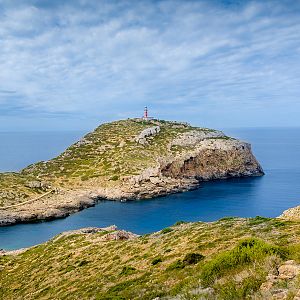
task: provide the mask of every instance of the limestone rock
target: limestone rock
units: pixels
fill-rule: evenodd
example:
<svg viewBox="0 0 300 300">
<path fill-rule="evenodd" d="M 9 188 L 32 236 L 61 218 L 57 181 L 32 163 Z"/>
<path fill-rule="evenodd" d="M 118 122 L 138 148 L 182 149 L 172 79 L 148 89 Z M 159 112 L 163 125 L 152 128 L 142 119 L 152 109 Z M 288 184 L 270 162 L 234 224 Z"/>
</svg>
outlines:
<svg viewBox="0 0 300 300">
<path fill-rule="evenodd" d="M 46 182 L 38 181 L 30 181 L 25 184 L 26 187 L 32 188 L 36 188 L 44 190 L 47 190 L 51 188 L 51 184 Z"/>
<path fill-rule="evenodd" d="M 106 241 L 117 240 L 128 240 L 133 239 L 138 237 L 139 236 L 135 234 L 124 230 L 117 230 L 119 231 L 112 232 L 105 235 L 100 239 Z"/>
<path fill-rule="evenodd" d="M 278 270 L 279 274 L 279 279 L 292 279 L 297 276 L 300 272 L 300 267 L 295 261 L 291 260 L 286 262 L 281 266 L 280 266 Z"/>
<path fill-rule="evenodd" d="M 147 139 L 148 137 L 153 136 L 159 133 L 160 131 L 160 126 L 156 126 L 148 128 L 147 128 L 142 131 L 135 139 L 136 142 L 141 144 L 144 145 L 147 143 Z"/>
<path fill-rule="evenodd" d="M 206 139 L 213 138 L 218 138 L 225 137 L 225 135 L 223 132 L 215 130 L 192 130 L 194 131 L 190 131 L 183 133 L 174 139 L 171 143 L 171 147 L 174 146 L 181 146 L 185 147 L 189 146 L 193 146 Z"/>
<path fill-rule="evenodd" d="M 160 161 L 160 167 L 162 175 L 174 178 L 193 177 L 201 181 L 234 177 L 250 176 L 263 174 L 263 170 L 253 155 L 249 144 L 236 140 L 213 140 L 205 139 L 190 151 L 187 151 L 177 157 Z"/>
<path fill-rule="evenodd" d="M 288 220 L 300 220 L 300 206 L 296 206 L 298 207 L 291 208 L 284 211 L 278 218 L 280 218 Z"/>
<path fill-rule="evenodd" d="M 288 297 L 288 290 L 284 289 L 279 289 L 274 291 L 272 296 L 272 300 L 286 300 Z"/>
</svg>

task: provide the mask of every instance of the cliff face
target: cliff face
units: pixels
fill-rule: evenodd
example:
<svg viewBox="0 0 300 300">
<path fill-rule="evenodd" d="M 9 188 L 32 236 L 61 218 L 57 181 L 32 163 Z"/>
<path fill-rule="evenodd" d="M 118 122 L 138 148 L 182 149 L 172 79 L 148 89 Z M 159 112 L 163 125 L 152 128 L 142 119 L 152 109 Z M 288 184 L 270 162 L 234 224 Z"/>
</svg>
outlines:
<svg viewBox="0 0 300 300">
<path fill-rule="evenodd" d="M 137 199 L 148 198 L 197 188 L 201 182 L 207 180 L 246 176 L 257 176 L 263 174 L 262 168 L 252 154 L 250 145 L 227 136 L 222 132 L 210 129 L 193 127 L 185 123 L 172 122 L 153 120 L 145 122 L 139 119 L 130 119 L 101 125 L 93 132 L 86 135 L 83 139 L 71 146 L 63 153 L 52 160 L 31 165 L 18 173 L 0 174 L 0 224 L 4 225 L 22 221 L 65 216 L 72 212 L 94 204 L 98 198 L 119 199 Z M 38 200 L 25 202 L 33 198 L 37 198 L 52 189 L 54 193 Z M 13 206 L 20 203 L 22 206 Z"/>
<path fill-rule="evenodd" d="M 194 149 L 185 153 L 166 163 L 162 166 L 161 172 L 164 176 L 177 178 L 190 177 L 194 177 L 200 181 L 207 180 L 246 176 L 261 175 L 263 171 L 259 164 L 253 155 L 249 144 L 240 141 L 223 139 L 207 139 L 200 142 L 196 145 Z"/>
</svg>

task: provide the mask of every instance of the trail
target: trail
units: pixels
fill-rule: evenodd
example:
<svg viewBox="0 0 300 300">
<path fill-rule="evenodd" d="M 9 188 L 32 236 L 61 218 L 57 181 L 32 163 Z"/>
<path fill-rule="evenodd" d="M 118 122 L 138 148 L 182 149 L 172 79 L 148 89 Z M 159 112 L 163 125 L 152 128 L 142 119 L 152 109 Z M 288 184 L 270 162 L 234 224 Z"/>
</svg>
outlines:
<svg viewBox="0 0 300 300">
<path fill-rule="evenodd" d="M 51 191 L 49 191 L 40 196 L 30 200 L 28 200 L 24 202 L 13 205 L 2 207 L 0 207 L 0 210 L 4 210 L 17 207 L 33 202 L 38 200 L 54 192 L 52 189 Z"/>
</svg>

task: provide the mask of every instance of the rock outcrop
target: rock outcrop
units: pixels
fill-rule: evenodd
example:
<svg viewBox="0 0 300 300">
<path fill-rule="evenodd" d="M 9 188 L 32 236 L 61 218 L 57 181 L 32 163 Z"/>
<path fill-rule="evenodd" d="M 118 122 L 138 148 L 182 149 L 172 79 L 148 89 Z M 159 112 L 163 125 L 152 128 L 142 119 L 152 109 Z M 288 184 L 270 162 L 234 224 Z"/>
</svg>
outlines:
<svg viewBox="0 0 300 300">
<path fill-rule="evenodd" d="M 193 146 L 206 139 L 217 138 L 221 138 L 226 136 L 223 132 L 215 130 L 205 130 L 201 131 L 193 130 L 192 131 L 186 132 L 182 134 L 181 134 L 177 137 L 171 142 L 171 146 L 181 146 L 185 147 L 189 146 Z"/>
<path fill-rule="evenodd" d="M 202 141 L 197 143 L 191 151 L 187 151 L 177 157 L 168 159 L 161 161 L 161 173 L 165 176 L 175 178 L 195 178 L 201 181 L 216 179 L 222 179 L 232 177 L 238 177 L 258 175 L 263 174 L 263 170 L 253 155 L 249 144 L 247 143 L 232 139 L 205 139 Z"/>
<path fill-rule="evenodd" d="M 77 235 L 84 235 L 86 239 L 89 236 L 93 238 L 93 240 L 97 242 L 101 241 L 122 240 L 129 240 L 137 238 L 139 235 L 133 233 L 128 231 L 123 230 L 119 230 L 116 225 L 112 225 L 107 227 L 102 228 L 96 227 L 91 227 L 83 228 L 76 230 L 72 230 L 63 232 L 54 238 L 53 241 L 55 241 L 68 236 Z M 102 232 L 102 235 L 96 236 L 94 235 L 97 234 Z"/>
<path fill-rule="evenodd" d="M 135 139 L 136 142 L 141 144 L 143 145 L 147 143 L 147 138 L 155 135 L 159 133 L 160 131 L 160 126 L 155 126 L 143 130 Z"/>
<path fill-rule="evenodd" d="M 263 299 L 272 299 L 283 300 L 292 299 L 296 300 L 300 299 L 300 289 L 293 298 L 289 298 L 290 291 L 296 290 L 297 284 L 297 277 L 300 273 L 300 265 L 293 260 L 289 260 L 282 264 L 272 272 L 267 275 L 266 280 L 261 286 L 260 289 Z"/>
<path fill-rule="evenodd" d="M 300 206 L 295 206 L 297 207 L 290 208 L 284 211 L 278 218 L 280 218 L 293 221 L 300 221 Z"/>
</svg>

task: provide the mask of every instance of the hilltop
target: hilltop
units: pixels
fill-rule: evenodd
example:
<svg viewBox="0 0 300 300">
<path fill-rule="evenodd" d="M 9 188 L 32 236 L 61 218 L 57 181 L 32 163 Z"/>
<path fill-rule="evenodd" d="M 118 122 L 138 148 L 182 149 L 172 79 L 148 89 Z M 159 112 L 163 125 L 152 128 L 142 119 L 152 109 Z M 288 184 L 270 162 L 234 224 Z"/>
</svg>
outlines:
<svg viewBox="0 0 300 300">
<path fill-rule="evenodd" d="M 64 233 L 43 244 L 24 250 L 0 254 L 0 298 L 8 300 L 27 299 L 150 299 L 163 300 L 172 299 L 176 300 L 201 299 L 299 299 L 300 254 L 300 222 L 257 217 L 252 219 L 225 218 L 215 222 L 207 223 L 202 222 L 190 223 L 179 222 L 173 226 L 152 234 L 140 236 L 121 230 L 113 226 L 106 228 L 88 228 Z"/>
<path fill-rule="evenodd" d="M 31 165 L 17 173 L 0 173 L 0 224 L 4 225 L 41 219 L 47 219 L 57 217 L 63 217 L 77 210 L 93 205 L 101 198 L 116 200 L 132 200 L 150 198 L 193 189 L 197 188 L 202 181 L 247 176 L 258 176 L 263 174 L 262 168 L 253 155 L 249 144 L 227 136 L 221 131 L 205 128 L 194 127 L 186 123 L 159 120 L 127 119 L 103 124 L 74 144 L 56 158 Z M 44 197 L 33 202 L 39 195 Z"/>
</svg>

